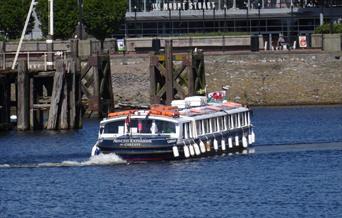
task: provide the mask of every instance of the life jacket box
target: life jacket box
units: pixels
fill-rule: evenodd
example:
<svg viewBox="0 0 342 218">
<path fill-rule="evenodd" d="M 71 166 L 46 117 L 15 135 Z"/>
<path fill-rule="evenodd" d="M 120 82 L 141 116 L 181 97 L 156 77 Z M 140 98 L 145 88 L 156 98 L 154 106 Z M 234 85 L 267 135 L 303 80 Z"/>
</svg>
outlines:
<svg viewBox="0 0 342 218">
<path fill-rule="evenodd" d="M 174 100 L 171 102 L 171 106 L 178 107 L 176 108 L 182 109 L 186 108 L 190 106 L 189 103 L 184 100 Z"/>
<path fill-rule="evenodd" d="M 190 107 L 204 106 L 207 105 L 207 98 L 204 96 L 190 96 L 192 97 L 187 97 L 184 99 Z"/>
</svg>

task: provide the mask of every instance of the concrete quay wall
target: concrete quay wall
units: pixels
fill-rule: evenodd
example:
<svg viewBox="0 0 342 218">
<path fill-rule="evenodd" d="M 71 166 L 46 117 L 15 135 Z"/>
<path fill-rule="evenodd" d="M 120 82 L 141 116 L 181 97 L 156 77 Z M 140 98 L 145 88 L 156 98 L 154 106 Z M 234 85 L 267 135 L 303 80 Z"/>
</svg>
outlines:
<svg viewBox="0 0 342 218">
<path fill-rule="evenodd" d="M 242 103 L 252 105 L 273 105 L 342 104 L 342 52 L 329 53 L 318 51 L 293 52 L 277 51 L 272 52 L 263 52 L 255 53 L 249 52 L 229 54 L 217 53 L 205 53 L 205 66 L 208 91 L 220 90 L 222 86 L 230 86 L 229 98 Z M 115 99 L 115 103 L 129 101 L 127 102 L 149 103 L 149 57 L 146 56 L 124 58 L 120 57 L 112 57 L 112 76 Z"/>
</svg>

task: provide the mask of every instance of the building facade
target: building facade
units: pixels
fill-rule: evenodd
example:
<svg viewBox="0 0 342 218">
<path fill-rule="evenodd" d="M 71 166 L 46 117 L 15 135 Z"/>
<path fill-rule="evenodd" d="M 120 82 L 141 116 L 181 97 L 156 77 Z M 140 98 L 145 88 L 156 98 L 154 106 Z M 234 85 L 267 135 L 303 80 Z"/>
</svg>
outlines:
<svg viewBox="0 0 342 218">
<path fill-rule="evenodd" d="M 265 35 L 282 33 L 285 38 L 290 39 L 295 36 L 311 34 L 317 26 L 324 22 L 340 22 L 342 18 L 342 0 L 328 0 L 324 1 L 316 0 L 127 0 L 128 4 L 125 24 L 122 28 L 122 32 L 126 37 L 165 36 L 170 36 L 217 33 L 230 34 L 261 34 Z"/>
</svg>

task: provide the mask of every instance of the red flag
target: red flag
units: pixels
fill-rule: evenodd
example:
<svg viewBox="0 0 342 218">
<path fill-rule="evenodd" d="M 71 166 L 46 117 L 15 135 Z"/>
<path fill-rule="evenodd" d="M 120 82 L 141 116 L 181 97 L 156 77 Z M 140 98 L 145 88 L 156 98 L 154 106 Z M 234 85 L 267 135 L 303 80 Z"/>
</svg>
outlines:
<svg viewBox="0 0 342 218">
<path fill-rule="evenodd" d="M 143 128 L 141 120 L 139 120 L 138 123 L 138 132 L 141 133 Z"/>
</svg>

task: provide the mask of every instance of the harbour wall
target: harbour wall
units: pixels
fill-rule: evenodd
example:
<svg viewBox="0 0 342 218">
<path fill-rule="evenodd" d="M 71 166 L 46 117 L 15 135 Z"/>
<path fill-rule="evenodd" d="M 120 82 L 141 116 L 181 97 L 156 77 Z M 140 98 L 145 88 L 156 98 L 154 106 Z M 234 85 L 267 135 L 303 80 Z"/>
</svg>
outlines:
<svg viewBox="0 0 342 218">
<path fill-rule="evenodd" d="M 286 51 L 261 52 L 255 53 L 251 52 L 227 53 L 205 53 L 205 67 L 207 86 L 207 90 L 210 91 L 220 90 L 223 86 L 229 86 L 229 98 L 245 104 L 261 106 L 266 105 L 311 105 L 334 104 L 342 104 L 342 52 L 303 51 Z M 126 58 L 115 56 L 111 58 L 113 89 L 115 102 L 128 102 L 145 103 L 149 102 L 149 56 L 142 56 L 126 57 Z"/>
</svg>

